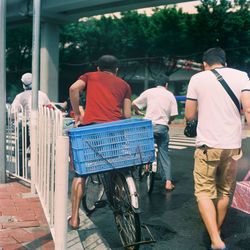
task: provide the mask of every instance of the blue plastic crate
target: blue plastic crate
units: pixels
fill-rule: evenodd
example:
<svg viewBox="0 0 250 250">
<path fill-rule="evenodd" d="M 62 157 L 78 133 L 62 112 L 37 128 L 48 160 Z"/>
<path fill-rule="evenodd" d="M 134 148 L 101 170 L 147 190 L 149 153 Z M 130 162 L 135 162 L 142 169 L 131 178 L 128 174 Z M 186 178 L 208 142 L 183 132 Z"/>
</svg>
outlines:
<svg viewBox="0 0 250 250">
<path fill-rule="evenodd" d="M 94 173 L 139 165 L 146 163 L 151 162 L 155 159 L 154 148 L 154 143 L 152 123 L 150 120 L 142 119 L 127 119 L 113 122 L 85 126 L 69 130 L 69 136 L 71 144 L 74 166 L 76 173 L 84 175 Z"/>
</svg>

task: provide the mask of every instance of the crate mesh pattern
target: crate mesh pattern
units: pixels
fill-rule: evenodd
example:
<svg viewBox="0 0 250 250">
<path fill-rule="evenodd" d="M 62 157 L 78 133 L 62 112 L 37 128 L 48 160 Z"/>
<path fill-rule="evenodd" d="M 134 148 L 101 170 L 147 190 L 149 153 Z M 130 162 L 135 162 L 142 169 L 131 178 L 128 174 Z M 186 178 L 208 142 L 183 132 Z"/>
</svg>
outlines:
<svg viewBox="0 0 250 250">
<path fill-rule="evenodd" d="M 144 164 L 153 161 L 155 157 L 154 150 L 154 144 L 152 123 L 150 120 L 142 119 L 127 119 L 125 120 L 85 126 L 69 130 L 69 135 L 75 171 L 77 173 L 82 175 L 94 173 Z"/>
</svg>

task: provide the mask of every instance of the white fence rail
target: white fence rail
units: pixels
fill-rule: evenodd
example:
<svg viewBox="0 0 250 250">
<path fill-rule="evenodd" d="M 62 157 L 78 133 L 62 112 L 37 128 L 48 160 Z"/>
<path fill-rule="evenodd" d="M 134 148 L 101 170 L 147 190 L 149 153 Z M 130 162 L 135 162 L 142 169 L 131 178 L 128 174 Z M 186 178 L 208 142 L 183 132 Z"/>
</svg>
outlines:
<svg viewBox="0 0 250 250">
<path fill-rule="evenodd" d="M 25 112 L 21 108 L 21 112 L 10 113 L 10 108 L 7 108 L 6 135 L 6 163 L 7 173 L 23 180 L 27 182 L 35 185 L 35 189 L 38 194 L 55 243 L 55 249 L 66 250 L 67 220 L 67 207 L 68 185 L 68 158 L 69 146 L 68 137 L 64 136 L 63 123 L 64 123 L 62 113 L 58 110 L 50 109 L 42 106 L 39 110 L 37 120 L 35 126 L 36 129 L 30 129 L 28 120 Z M 32 157 L 34 163 L 30 163 L 30 152 L 32 153 Z M 34 148 L 30 149 L 30 145 Z M 31 131 L 31 137 L 29 133 Z M 29 138 L 31 138 L 31 144 Z"/>
<path fill-rule="evenodd" d="M 6 169 L 8 174 L 16 177 L 30 183 L 31 176 L 30 165 L 30 150 L 29 129 L 29 125 L 26 112 L 21 107 L 19 108 L 20 112 L 11 113 L 10 107 L 6 107 L 6 139 Z"/>
<path fill-rule="evenodd" d="M 68 183 L 68 156 L 69 148 L 68 137 L 63 135 L 63 118 L 62 114 L 59 110 L 55 110 L 44 107 L 40 107 L 38 115 L 37 136 L 37 154 L 38 158 L 36 160 L 37 164 L 35 174 L 35 186 L 43 207 L 44 212 L 50 227 L 53 238 L 54 238 L 56 249 L 65 249 L 66 243 L 67 221 L 67 205 Z"/>
</svg>

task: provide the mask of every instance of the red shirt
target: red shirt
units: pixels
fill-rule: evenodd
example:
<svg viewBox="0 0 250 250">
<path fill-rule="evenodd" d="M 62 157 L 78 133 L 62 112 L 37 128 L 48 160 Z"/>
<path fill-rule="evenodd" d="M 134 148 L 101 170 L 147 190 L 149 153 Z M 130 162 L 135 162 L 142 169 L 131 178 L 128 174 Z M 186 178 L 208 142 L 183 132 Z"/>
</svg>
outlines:
<svg viewBox="0 0 250 250">
<path fill-rule="evenodd" d="M 83 120 L 83 124 L 87 124 L 99 122 L 107 122 L 114 121 L 122 119 L 122 110 L 125 97 L 126 98 L 131 99 L 131 90 L 129 85 L 125 81 L 111 73 L 107 72 L 98 71 L 94 72 L 87 73 L 83 75 L 78 78 L 86 83 L 86 103 L 85 112 Z"/>
</svg>

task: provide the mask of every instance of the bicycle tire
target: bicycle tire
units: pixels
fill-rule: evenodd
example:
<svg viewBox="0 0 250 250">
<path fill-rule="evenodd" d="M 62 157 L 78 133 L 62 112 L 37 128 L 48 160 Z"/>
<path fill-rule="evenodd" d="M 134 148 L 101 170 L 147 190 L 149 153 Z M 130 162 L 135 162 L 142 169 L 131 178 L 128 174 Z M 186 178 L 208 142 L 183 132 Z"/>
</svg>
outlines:
<svg viewBox="0 0 250 250">
<path fill-rule="evenodd" d="M 149 171 L 147 177 L 146 182 L 147 186 L 147 190 L 148 194 L 151 194 L 154 186 L 155 178 L 155 172 L 151 171 Z"/>
<path fill-rule="evenodd" d="M 82 204 L 83 208 L 87 214 L 88 215 L 89 215 L 94 212 L 94 211 L 96 208 L 95 203 L 101 200 L 104 194 L 104 187 L 98 175 L 92 175 L 87 177 L 85 183 L 85 187 L 84 194 L 82 200 Z M 91 193 L 90 191 L 91 189 Z"/>
<path fill-rule="evenodd" d="M 139 245 L 129 246 L 141 240 L 141 231 L 139 214 L 134 211 L 131 204 L 131 194 L 130 196 L 128 185 L 124 176 L 120 174 L 116 174 L 114 180 L 113 204 L 114 208 L 114 213 L 115 221 L 121 241 L 125 249 L 134 250 L 139 250 Z"/>
</svg>

